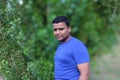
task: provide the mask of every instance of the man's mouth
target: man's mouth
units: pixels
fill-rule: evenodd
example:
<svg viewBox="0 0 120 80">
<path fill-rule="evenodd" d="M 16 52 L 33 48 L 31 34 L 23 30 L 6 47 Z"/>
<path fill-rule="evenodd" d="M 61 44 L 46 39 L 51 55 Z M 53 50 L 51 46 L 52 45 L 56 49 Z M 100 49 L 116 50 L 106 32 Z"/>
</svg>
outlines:
<svg viewBox="0 0 120 80">
<path fill-rule="evenodd" d="M 61 38 L 61 36 L 57 36 L 57 38 Z"/>
<path fill-rule="evenodd" d="M 63 36 L 56 36 L 58 39 L 62 37 Z"/>
</svg>

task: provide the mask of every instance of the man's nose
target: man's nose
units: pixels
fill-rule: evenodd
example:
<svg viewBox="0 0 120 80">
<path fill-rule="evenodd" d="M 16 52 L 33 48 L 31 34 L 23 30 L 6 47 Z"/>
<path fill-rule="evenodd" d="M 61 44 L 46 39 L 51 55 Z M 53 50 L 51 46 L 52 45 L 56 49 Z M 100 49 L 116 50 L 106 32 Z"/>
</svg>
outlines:
<svg viewBox="0 0 120 80">
<path fill-rule="evenodd" d="M 61 32 L 58 30 L 57 29 L 56 34 L 59 34 Z"/>
</svg>

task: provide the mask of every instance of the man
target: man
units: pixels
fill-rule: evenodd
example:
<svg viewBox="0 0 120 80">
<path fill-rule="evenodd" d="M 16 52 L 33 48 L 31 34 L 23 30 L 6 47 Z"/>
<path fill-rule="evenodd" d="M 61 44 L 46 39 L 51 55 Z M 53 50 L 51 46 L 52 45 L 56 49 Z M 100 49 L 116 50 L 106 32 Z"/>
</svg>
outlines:
<svg viewBox="0 0 120 80">
<path fill-rule="evenodd" d="M 89 61 L 90 63 L 89 55 L 87 49 L 83 43 L 79 40 L 72 36 L 71 35 L 70 33 L 71 31 L 70 23 L 68 19 L 66 18 L 68 17 L 62 16 L 57 16 L 52 22 L 53 26 L 53 30 L 54 34 L 59 42 L 60 42 L 58 47 L 56 51 L 56 53 L 54 57 L 55 68 L 54 70 L 55 80 L 88 80 L 89 74 Z"/>
</svg>

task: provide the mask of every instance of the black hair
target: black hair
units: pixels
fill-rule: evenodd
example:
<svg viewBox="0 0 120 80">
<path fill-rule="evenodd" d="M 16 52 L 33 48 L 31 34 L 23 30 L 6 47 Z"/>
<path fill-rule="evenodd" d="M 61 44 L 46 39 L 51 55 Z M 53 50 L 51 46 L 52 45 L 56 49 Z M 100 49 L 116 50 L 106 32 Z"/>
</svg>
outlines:
<svg viewBox="0 0 120 80">
<path fill-rule="evenodd" d="M 68 28 L 70 26 L 70 22 L 66 16 L 58 16 L 54 18 L 52 22 L 52 24 L 62 22 L 64 22 L 67 26 Z"/>
</svg>

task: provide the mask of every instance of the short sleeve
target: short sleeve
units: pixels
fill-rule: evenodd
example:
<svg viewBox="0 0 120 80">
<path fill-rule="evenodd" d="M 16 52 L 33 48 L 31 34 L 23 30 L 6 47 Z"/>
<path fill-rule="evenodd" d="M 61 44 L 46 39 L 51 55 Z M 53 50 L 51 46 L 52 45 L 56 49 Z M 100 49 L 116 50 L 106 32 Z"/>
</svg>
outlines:
<svg viewBox="0 0 120 80">
<path fill-rule="evenodd" d="M 75 46 L 73 52 L 73 56 L 75 60 L 76 64 L 80 64 L 88 62 L 90 62 L 90 59 L 89 54 L 87 48 L 82 42 L 78 42 Z"/>
</svg>

